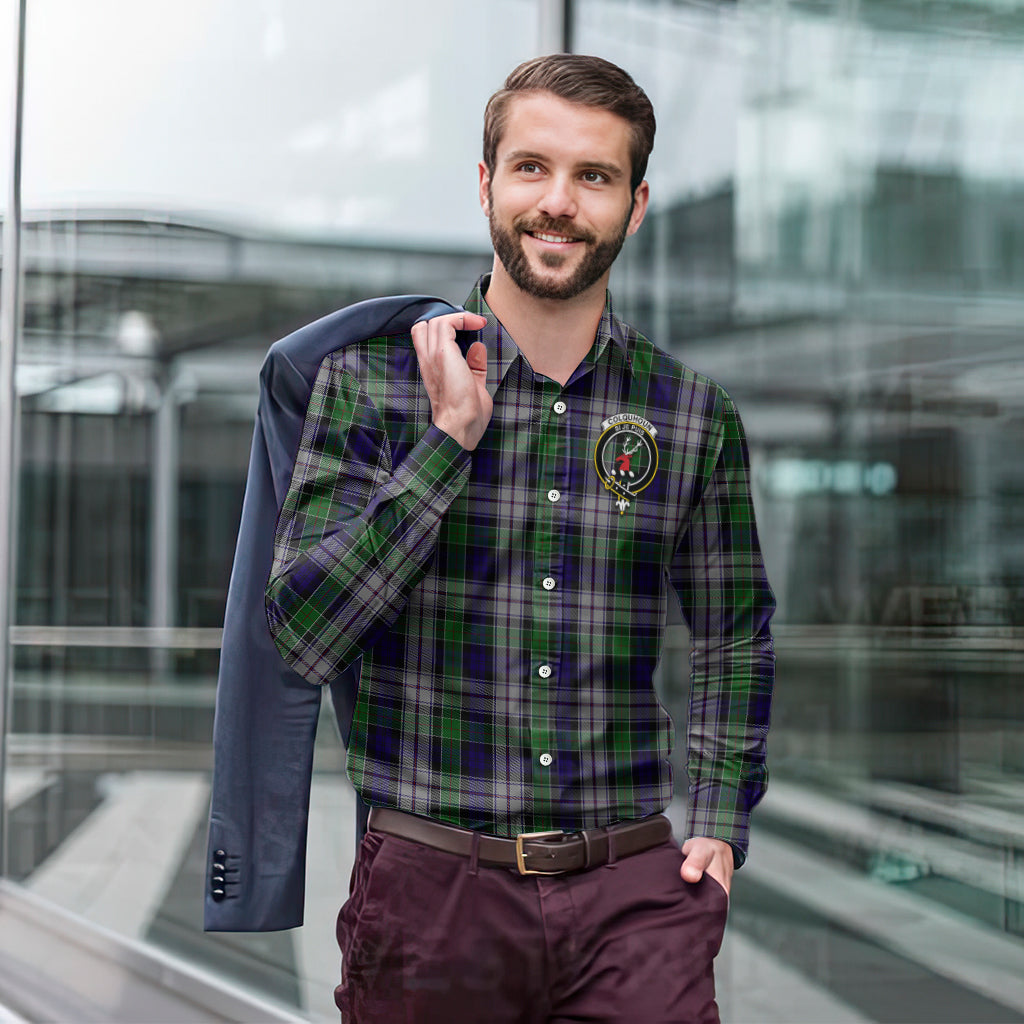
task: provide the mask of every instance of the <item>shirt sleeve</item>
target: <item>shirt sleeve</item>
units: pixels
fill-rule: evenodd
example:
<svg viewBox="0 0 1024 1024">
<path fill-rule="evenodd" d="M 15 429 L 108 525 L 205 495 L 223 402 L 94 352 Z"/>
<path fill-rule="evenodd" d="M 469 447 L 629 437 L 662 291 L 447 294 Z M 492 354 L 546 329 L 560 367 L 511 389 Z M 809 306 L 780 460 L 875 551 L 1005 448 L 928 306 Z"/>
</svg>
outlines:
<svg viewBox="0 0 1024 1024">
<path fill-rule="evenodd" d="M 740 419 L 730 397 L 720 390 L 716 417 L 708 439 L 709 476 L 675 554 L 669 574 L 691 633 L 691 688 L 688 733 L 689 814 L 687 835 L 719 838 L 732 844 L 737 867 L 745 860 L 749 836 L 749 813 L 763 795 L 768 780 L 765 758 L 775 660 L 769 622 L 776 604 L 763 567 L 750 490 L 749 457 Z"/>
<path fill-rule="evenodd" d="M 286 663 L 311 683 L 326 684 L 363 653 L 399 616 L 432 562 L 443 514 L 468 480 L 471 455 L 454 439 L 432 424 L 395 469 L 383 419 L 355 378 L 329 355 L 320 367 L 309 404 L 290 486 L 278 519 L 273 564 L 265 595 L 269 630 Z"/>
</svg>

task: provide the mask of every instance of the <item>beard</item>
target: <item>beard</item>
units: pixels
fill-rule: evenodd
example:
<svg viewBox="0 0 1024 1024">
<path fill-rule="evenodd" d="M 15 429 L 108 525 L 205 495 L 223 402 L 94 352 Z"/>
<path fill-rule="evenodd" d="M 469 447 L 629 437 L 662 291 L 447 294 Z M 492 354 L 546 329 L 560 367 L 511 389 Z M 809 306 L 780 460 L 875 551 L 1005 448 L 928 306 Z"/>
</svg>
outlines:
<svg viewBox="0 0 1024 1024">
<path fill-rule="evenodd" d="M 514 219 L 510 229 L 499 223 L 494 213 L 495 205 L 489 190 L 489 228 L 494 251 L 512 281 L 525 293 L 541 299 L 571 299 L 585 291 L 600 280 L 615 260 L 624 242 L 633 204 L 615 235 L 600 240 L 590 232 L 584 232 L 570 221 L 544 218 L 533 219 L 523 216 Z M 521 243 L 521 235 L 526 232 L 556 234 L 576 239 L 587 247 L 576 269 L 567 277 L 551 280 L 536 274 Z M 565 265 L 570 256 L 552 252 L 540 254 L 540 262 L 554 271 Z"/>
</svg>

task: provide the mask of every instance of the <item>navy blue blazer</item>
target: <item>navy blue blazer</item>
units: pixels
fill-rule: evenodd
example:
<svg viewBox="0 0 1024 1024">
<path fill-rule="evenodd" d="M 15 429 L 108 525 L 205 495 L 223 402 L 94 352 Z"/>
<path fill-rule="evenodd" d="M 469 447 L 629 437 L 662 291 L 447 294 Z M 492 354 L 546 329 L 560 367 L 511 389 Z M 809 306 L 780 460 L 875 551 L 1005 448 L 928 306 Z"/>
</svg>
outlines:
<svg viewBox="0 0 1024 1024">
<path fill-rule="evenodd" d="M 214 758 L 204 910 L 205 931 L 266 931 L 298 927 L 303 921 L 307 828 L 314 741 L 323 693 L 285 665 L 269 633 L 263 598 L 272 563 L 276 521 L 289 485 L 313 383 L 322 360 L 333 351 L 365 338 L 407 332 L 415 322 L 462 308 L 428 296 L 410 295 L 363 301 L 317 320 L 272 345 L 260 371 L 260 393 L 239 532 L 226 606 L 214 722 Z M 341 737 L 347 745 L 358 685 L 358 664 L 330 684 Z M 357 843 L 365 830 L 368 807 L 358 798 Z"/>
</svg>

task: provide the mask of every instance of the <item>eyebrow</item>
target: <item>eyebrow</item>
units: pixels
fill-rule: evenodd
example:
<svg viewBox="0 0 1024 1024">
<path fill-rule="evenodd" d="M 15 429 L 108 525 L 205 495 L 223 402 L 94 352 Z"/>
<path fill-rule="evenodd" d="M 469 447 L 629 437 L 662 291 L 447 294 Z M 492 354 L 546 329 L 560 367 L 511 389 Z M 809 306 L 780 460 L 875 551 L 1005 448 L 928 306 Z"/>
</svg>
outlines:
<svg viewBox="0 0 1024 1024">
<path fill-rule="evenodd" d="M 603 173 L 611 179 L 617 179 L 625 176 L 625 172 L 619 165 L 600 161 L 579 161 L 576 166 L 580 169 L 593 170 Z M 505 156 L 504 160 L 506 164 L 529 160 L 534 160 L 540 162 L 547 162 L 547 158 L 542 154 L 533 151 L 519 150 L 511 152 Z"/>
</svg>

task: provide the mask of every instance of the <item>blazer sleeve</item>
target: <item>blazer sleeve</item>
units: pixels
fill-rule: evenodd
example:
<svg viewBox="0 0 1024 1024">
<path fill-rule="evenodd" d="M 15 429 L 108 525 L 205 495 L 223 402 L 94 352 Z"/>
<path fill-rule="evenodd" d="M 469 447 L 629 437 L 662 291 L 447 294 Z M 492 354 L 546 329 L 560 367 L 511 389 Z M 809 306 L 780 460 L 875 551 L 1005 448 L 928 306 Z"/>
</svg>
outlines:
<svg viewBox="0 0 1024 1024">
<path fill-rule="evenodd" d="M 204 930 L 261 931 L 297 927 L 303 921 L 306 833 L 313 749 L 322 691 L 313 688 L 282 662 L 266 629 L 261 596 L 271 561 L 276 506 L 265 426 L 265 402 L 261 402 L 254 433 L 243 510 L 226 609 L 214 728 L 215 764 L 212 789 L 204 915 Z"/>
</svg>

